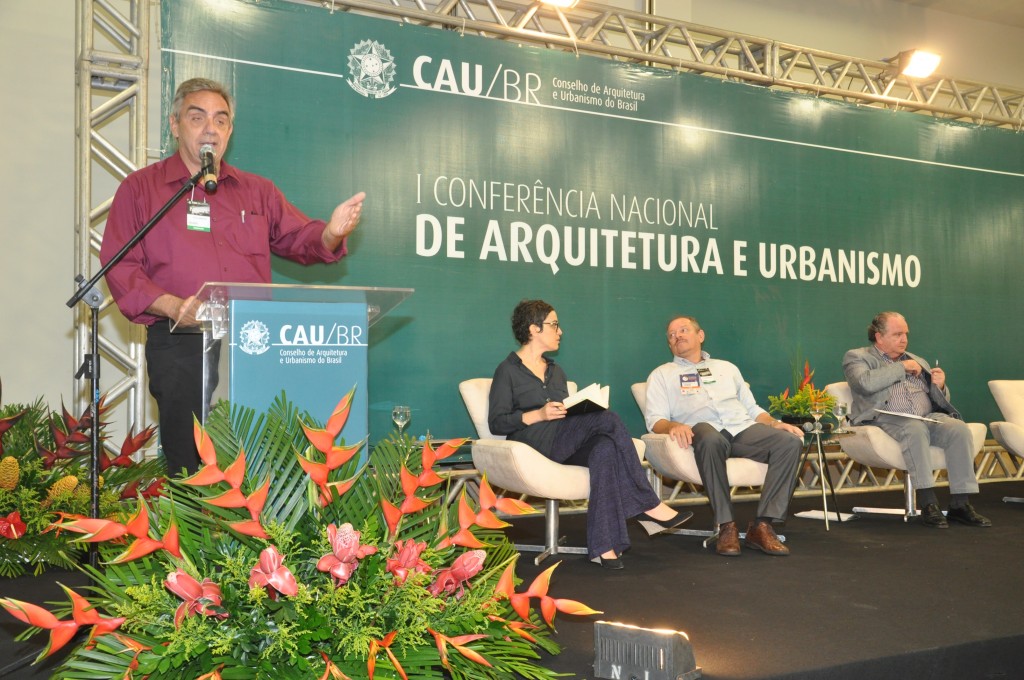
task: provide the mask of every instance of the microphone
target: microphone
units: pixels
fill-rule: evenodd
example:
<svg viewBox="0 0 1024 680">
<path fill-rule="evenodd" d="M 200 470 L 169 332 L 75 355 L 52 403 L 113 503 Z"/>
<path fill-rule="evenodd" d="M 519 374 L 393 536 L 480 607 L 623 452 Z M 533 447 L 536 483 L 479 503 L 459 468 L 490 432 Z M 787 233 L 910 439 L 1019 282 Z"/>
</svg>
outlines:
<svg viewBox="0 0 1024 680">
<path fill-rule="evenodd" d="M 200 148 L 199 152 L 201 163 L 201 169 L 204 174 L 200 180 L 206 192 L 211 193 L 215 191 L 217 187 L 217 176 L 214 167 L 215 154 L 212 145 L 208 144 L 203 144 Z"/>
</svg>

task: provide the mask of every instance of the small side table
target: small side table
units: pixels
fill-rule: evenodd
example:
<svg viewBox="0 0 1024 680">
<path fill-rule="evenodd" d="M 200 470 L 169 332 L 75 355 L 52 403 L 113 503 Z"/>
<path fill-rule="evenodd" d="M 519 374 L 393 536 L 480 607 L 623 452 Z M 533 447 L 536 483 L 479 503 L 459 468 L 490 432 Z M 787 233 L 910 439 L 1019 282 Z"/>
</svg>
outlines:
<svg viewBox="0 0 1024 680">
<path fill-rule="evenodd" d="M 827 469 L 823 447 L 823 439 L 826 441 L 852 433 L 848 431 L 827 432 L 822 429 L 817 429 L 806 433 L 804 439 L 805 443 L 803 456 L 801 461 L 800 470 L 803 470 L 812 451 L 816 453 L 820 478 L 824 520 L 826 531 L 829 531 L 829 512 L 826 482 L 831 493 L 837 521 L 842 522 L 842 514 L 839 510 L 835 489 Z"/>
</svg>

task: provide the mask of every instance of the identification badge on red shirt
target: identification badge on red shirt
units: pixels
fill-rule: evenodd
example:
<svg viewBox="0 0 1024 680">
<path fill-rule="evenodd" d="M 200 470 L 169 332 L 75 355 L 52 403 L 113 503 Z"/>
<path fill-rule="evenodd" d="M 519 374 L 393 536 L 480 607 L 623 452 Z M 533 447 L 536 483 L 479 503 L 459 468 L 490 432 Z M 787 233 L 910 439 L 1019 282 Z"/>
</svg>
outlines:
<svg viewBox="0 0 1024 680">
<path fill-rule="evenodd" d="M 187 229 L 197 231 L 210 232 L 211 228 L 210 208 L 210 204 L 204 201 L 198 201 L 190 200 L 187 202 L 188 208 L 186 222 Z"/>
</svg>

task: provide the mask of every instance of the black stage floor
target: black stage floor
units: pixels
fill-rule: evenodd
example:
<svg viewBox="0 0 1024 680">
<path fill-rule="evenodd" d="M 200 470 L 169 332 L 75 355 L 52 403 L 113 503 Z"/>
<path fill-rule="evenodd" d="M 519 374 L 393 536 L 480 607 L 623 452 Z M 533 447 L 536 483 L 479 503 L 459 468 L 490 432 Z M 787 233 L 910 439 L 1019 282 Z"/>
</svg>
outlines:
<svg viewBox="0 0 1024 680">
<path fill-rule="evenodd" d="M 1024 557 L 1024 505 L 1002 503 L 1002 496 L 1024 496 L 1024 482 L 984 483 L 973 505 L 995 523 L 989 530 L 954 524 L 947 530 L 929 529 L 895 516 L 862 516 L 826 530 L 822 521 L 792 517 L 778 530 L 785 535 L 792 555 L 774 558 L 748 549 L 736 558 L 718 556 L 697 537 L 665 536 L 649 538 L 637 524 L 629 529 L 634 546 L 624 555 L 625 570 L 607 571 L 577 555 L 565 555 L 552 580 L 552 595 L 580 600 L 605 613 L 592 619 L 558 615 L 556 640 L 562 645 L 562 653 L 545 661 L 549 668 L 594 679 L 593 620 L 617 621 L 643 627 L 682 630 L 688 634 L 704 678 L 719 680 L 787 679 L 882 680 L 1024 678 L 1024 603 L 1021 592 Z M 848 512 L 854 505 L 901 507 L 902 493 L 888 492 L 839 496 L 840 507 Z M 543 529 L 540 521 L 519 519 L 511 535 L 516 541 L 535 540 Z M 585 528 L 580 515 L 562 518 L 562 533 L 574 544 L 582 544 Z M 710 528 L 711 518 L 708 506 L 697 506 L 690 528 Z M 791 510 L 821 509 L 820 499 L 796 498 Z M 744 526 L 756 509 L 752 503 L 737 504 L 736 515 Z M 527 580 L 538 570 L 524 553 L 517 573 Z M 947 499 L 946 489 L 938 489 L 940 501 Z"/>
<path fill-rule="evenodd" d="M 985 483 L 974 505 L 996 524 L 990 530 L 954 525 L 947 530 L 928 529 L 892 516 L 861 517 L 826 530 L 822 521 L 791 517 L 781 529 L 793 554 L 779 558 L 748 551 L 735 558 L 724 558 L 701 546 L 701 538 L 682 536 L 647 537 L 638 525 L 630 526 L 633 548 L 625 554 L 626 570 L 608 572 L 577 555 L 563 555 L 552 580 L 551 595 L 579 600 L 605 613 L 594 617 L 557 616 L 555 640 L 564 647 L 560 655 L 543 659 L 548 668 L 594 679 L 593 622 L 599 619 L 687 631 L 705 678 L 747 680 L 782 678 L 789 680 L 883 680 L 1024 678 L 1024 607 L 1022 601 L 1024 550 L 1024 505 L 1002 504 L 1004 495 L 1024 496 L 1024 482 Z M 48 677 L 52 667 L 12 668 L 16 659 L 38 651 L 45 635 L 23 644 L 12 639 L 25 627 L 4 613 L 0 619 L 0 677 L 16 680 Z M 49 572 L 41 578 L 0 580 L 0 595 L 40 602 L 62 599 L 54 580 L 77 586 L 83 579 L 76 573 Z M 857 505 L 900 505 L 902 494 L 888 492 L 839 496 L 842 510 Z M 544 524 L 539 518 L 516 519 L 510 538 L 539 543 Z M 561 526 L 570 543 L 581 544 L 586 535 L 583 515 L 564 515 Z M 553 560 L 535 568 L 530 554 L 522 555 L 517 572 L 527 583 Z M 709 508 L 697 505 L 690 528 L 710 527 Z M 806 498 L 794 500 L 793 511 L 820 508 L 820 500 Z M 745 524 L 755 509 L 752 503 L 739 503 L 736 516 Z"/>
</svg>

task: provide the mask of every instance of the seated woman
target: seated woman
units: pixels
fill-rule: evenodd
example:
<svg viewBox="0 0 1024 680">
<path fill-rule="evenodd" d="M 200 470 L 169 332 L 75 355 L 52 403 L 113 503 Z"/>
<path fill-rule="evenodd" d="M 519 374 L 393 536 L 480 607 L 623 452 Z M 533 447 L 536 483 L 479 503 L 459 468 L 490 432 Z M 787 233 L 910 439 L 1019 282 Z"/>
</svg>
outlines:
<svg viewBox="0 0 1024 680">
<path fill-rule="evenodd" d="M 521 348 L 511 354 L 496 368 L 489 396 L 489 425 L 491 432 L 528 444 L 555 462 L 588 467 L 590 476 L 587 526 L 589 558 L 607 568 L 622 569 L 621 553 L 630 546 L 625 520 L 635 516 L 651 535 L 679 526 L 692 517 L 692 512 L 677 512 L 660 501 L 645 477 L 633 440 L 617 415 L 608 410 L 567 417 L 562 401 L 568 396 L 567 379 L 563 370 L 543 353 L 558 350 L 562 333 L 554 307 L 541 300 L 524 300 L 517 305 L 512 316 L 512 331 Z"/>
</svg>

